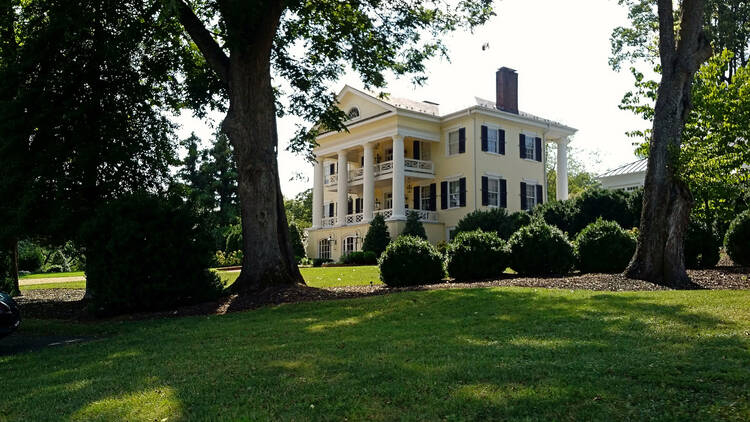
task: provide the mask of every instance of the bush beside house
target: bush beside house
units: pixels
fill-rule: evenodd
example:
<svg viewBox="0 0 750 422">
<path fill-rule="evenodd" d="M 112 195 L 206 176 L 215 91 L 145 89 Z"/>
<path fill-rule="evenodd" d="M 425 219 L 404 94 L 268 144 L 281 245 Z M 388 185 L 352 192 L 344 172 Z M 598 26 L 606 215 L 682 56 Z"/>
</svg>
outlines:
<svg viewBox="0 0 750 422">
<path fill-rule="evenodd" d="M 420 221 L 418 213 L 411 210 L 407 212 L 407 217 L 405 227 L 401 235 L 404 236 L 412 236 L 421 238 L 427 240 L 427 235 L 422 222 Z"/>
<path fill-rule="evenodd" d="M 720 260 L 720 253 L 721 243 L 711 227 L 695 219 L 691 219 L 687 229 L 684 246 L 685 262 L 686 267 L 690 269 L 714 268 Z"/>
<path fill-rule="evenodd" d="M 540 221 L 535 221 L 531 224 L 521 228 L 511 236 L 508 243 L 510 250 L 510 264 L 511 268 L 521 274 L 530 275 L 566 274 L 573 268 L 575 261 L 574 248 L 566 236 L 560 229 Z"/>
<path fill-rule="evenodd" d="M 743 266 L 750 266 L 750 209 L 738 215 L 731 223 L 725 235 L 724 244 L 727 253 L 731 258 L 735 264 Z"/>
<path fill-rule="evenodd" d="M 379 260 L 380 273 L 381 279 L 385 284 L 391 287 L 400 287 L 426 284 L 438 282 L 444 277 L 444 262 L 442 256 L 433 245 L 421 238 L 410 236 L 401 236 L 388 245 Z"/>
<path fill-rule="evenodd" d="M 448 245 L 446 253 L 447 257 L 447 266 L 449 275 L 459 281 L 481 279 L 500 276 L 508 266 L 509 254 L 506 243 L 495 232 L 476 231 L 459 233 L 453 241 Z"/>
<path fill-rule="evenodd" d="M 477 230 L 481 230 L 485 232 L 494 232 L 502 239 L 507 239 L 521 227 L 529 224 L 531 219 L 528 213 L 524 212 L 515 212 L 509 215 L 505 208 L 491 208 L 488 210 L 479 210 L 471 212 L 461 219 L 456 226 L 455 233 L 470 232 Z"/>
<path fill-rule="evenodd" d="M 372 251 L 378 258 L 384 252 L 390 241 L 390 235 L 383 216 L 379 214 L 374 217 L 370 223 L 368 231 L 364 239 L 362 249 L 364 251 Z"/>
<path fill-rule="evenodd" d="M 591 272 L 612 273 L 624 271 L 633 255 L 636 247 L 636 239 L 630 234 L 624 230 L 615 221 L 607 221 L 600 218 L 595 222 L 588 225 L 578 234 L 575 244 L 576 255 L 578 262 L 577 268 L 584 272 Z"/>
</svg>

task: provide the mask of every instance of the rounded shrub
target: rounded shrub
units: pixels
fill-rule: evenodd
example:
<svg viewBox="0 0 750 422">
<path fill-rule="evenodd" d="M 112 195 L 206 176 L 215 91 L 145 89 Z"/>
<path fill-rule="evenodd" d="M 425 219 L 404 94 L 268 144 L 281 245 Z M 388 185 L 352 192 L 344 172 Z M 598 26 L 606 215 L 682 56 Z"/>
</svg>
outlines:
<svg viewBox="0 0 750 422">
<path fill-rule="evenodd" d="M 507 239 L 516 231 L 521 227 L 530 223 L 530 217 L 528 213 L 524 212 L 515 212 L 509 215 L 505 208 L 491 208 L 487 210 L 477 210 L 468 214 L 460 220 L 456 226 L 456 233 L 469 232 L 477 230 L 481 230 L 485 232 L 494 232 L 502 239 Z"/>
<path fill-rule="evenodd" d="M 574 248 L 565 235 L 560 229 L 540 221 L 534 221 L 529 225 L 522 227 L 510 237 L 508 244 L 510 251 L 510 267 L 519 273 L 529 275 L 565 274 L 571 270 L 575 263 Z"/>
<path fill-rule="evenodd" d="M 391 287 L 413 286 L 438 282 L 444 277 L 444 264 L 442 256 L 435 247 L 425 240 L 410 236 L 401 236 L 394 241 L 389 243 L 379 260 L 381 279 L 385 284 Z"/>
<path fill-rule="evenodd" d="M 583 272 L 592 272 L 611 273 L 623 271 L 627 266 L 635 251 L 637 241 L 633 236 L 621 228 L 619 224 L 613 221 L 599 219 L 584 228 L 579 234 L 576 239 L 575 245 L 578 262 L 577 266 Z"/>
<path fill-rule="evenodd" d="M 39 271 L 43 265 L 44 259 L 44 254 L 42 248 L 38 245 L 30 241 L 20 241 L 18 244 L 18 264 L 19 270 L 33 272 Z"/>
<path fill-rule="evenodd" d="M 377 264 L 377 258 L 374 252 L 370 251 L 355 251 L 341 257 L 341 263 L 349 265 L 373 265 Z"/>
<path fill-rule="evenodd" d="M 750 209 L 740 214 L 733 220 L 728 229 L 725 236 L 724 245 L 727 253 L 735 264 L 743 266 L 750 266 Z"/>
<path fill-rule="evenodd" d="M 86 268 L 87 292 L 91 297 L 91 309 L 98 315 L 110 315 L 138 311 L 163 310 L 213 299 L 219 295 L 223 287 L 217 275 L 209 270 L 214 254 L 213 249 L 214 245 L 210 235 L 193 209 L 176 196 L 165 197 L 143 192 L 138 192 L 102 204 L 85 228 L 87 259 Z"/>
<path fill-rule="evenodd" d="M 374 217 L 370 223 L 368 231 L 364 239 L 362 249 L 364 251 L 371 251 L 379 258 L 391 241 L 390 236 L 384 217 L 380 214 L 379 214 Z"/>
<path fill-rule="evenodd" d="M 576 216 L 577 210 L 573 200 L 560 200 L 556 201 L 550 201 L 542 204 L 536 207 L 533 212 L 534 216 L 543 219 L 546 223 L 556 227 L 567 233 L 571 233 Z"/>
<path fill-rule="evenodd" d="M 721 243 L 710 226 L 708 226 L 695 219 L 691 219 L 687 229 L 684 244 L 685 264 L 687 268 L 693 269 L 712 268 L 716 266 L 720 259 L 720 251 Z"/>
<path fill-rule="evenodd" d="M 459 281 L 481 279 L 500 276 L 507 267 L 509 259 L 506 242 L 499 238 L 495 232 L 476 231 L 459 233 L 447 248 L 447 266 L 449 275 Z"/>
<path fill-rule="evenodd" d="M 633 214 L 629 202 L 630 194 L 621 190 L 604 190 L 600 188 L 589 188 L 583 192 L 574 200 L 575 214 L 568 235 L 575 236 L 587 226 L 595 221 L 599 218 L 616 222 L 622 227 L 630 227 L 637 219 Z"/>
</svg>

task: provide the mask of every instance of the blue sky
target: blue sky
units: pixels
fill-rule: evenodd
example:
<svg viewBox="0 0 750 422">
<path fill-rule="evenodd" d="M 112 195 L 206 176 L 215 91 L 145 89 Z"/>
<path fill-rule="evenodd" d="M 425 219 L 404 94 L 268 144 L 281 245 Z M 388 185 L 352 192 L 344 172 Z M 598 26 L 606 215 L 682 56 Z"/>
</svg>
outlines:
<svg viewBox="0 0 750 422">
<path fill-rule="evenodd" d="M 614 0 L 503 0 L 496 3 L 497 16 L 473 33 L 453 33 L 447 39 L 451 62 L 439 59 L 432 60 L 428 67 L 429 78 L 423 87 L 414 87 L 408 79 L 389 78 L 387 92 L 394 96 L 441 103 L 441 113 L 468 103 L 474 96 L 493 100 L 495 91 L 495 71 L 505 65 L 519 72 L 519 108 L 524 111 L 561 122 L 579 129 L 571 145 L 585 162 L 589 170 L 597 173 L 635 160 L 631 139 L 625 136 L 626 131 L 644 127 L 644 123 L 630 113 L 617 109 L 623 94 L 632 87 L 632 77 L 628 71 L 615 72 L 609 67 L 610 37 L 613 28 L 627 23 L 627 11 Z M 312 167 L 302 158 L 284 150 L 299 121 L 291 116 L 278 120 L 280 152 L 279 161 L 282 192 L 289 198 L 312 185 Z M 200 121 L 185 113 L 177 121 L 182 125 L 180 136 L 185 137 L 193 131 L 206 140 L 210 139 L 213 129 L 208 121 Z M 346 84 L 359 88 L 363 85 L 353 72 L 330 86 L 336 92 Z M 309 180 L 289 181 L 298 172 L 304 174 Z M 214 114 L 214 120 L 219 122 L 222 116 Z M 481 48 L 486 42 L 490 46 L 485 51 Z M 599 160 L 591 159 L 592 153 L 599 156 Z"/>
</svg>

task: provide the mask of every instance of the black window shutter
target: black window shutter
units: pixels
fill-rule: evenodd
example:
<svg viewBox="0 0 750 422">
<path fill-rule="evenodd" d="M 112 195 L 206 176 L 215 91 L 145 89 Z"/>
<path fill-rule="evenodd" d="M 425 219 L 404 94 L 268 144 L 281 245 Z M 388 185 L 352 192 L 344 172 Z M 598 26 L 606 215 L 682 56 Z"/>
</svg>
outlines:
<svg viewBox="0 0 750 422">
<path fill-rule="evenodd" d="M 335 204 L 333 203 L 329 203 L 329 213 L 328 217 L 334 217 L 335 209 L 334 210 Z"/>
<path fill-rule="evenodd" d="M 481 125 L 481 150 L 484 151 L 488 151 L 488 127 L 483 125 L 482 127 Z"/>
<path fill-rule="evenodd" d="M 501 178 L 500 183 L 500 206 L 504 208 L 507 208 L 507 181 Z"/>
<path fill-rule="evenodd" d="M 501 129 L 498 132 L 498 138 L 499 154 L 505 155 L 505 131 Z"/>
<path fill-rule="evenodd" d="M 446 181 L 442 181 L 444 182 L 441 182 L 441 209 L 447 209 L 448 189 L 448 184 Z"/>
<path fill-rule="evenodd" d="M 535 138 L 536 160 L 536 161 L 541 162 L 542 160 L 542 142 L 541 138 L 537 137 Z"/>
<path fill-rule="evenodd" d="M 520 189 L 521 193 L 520 196 L 521 210 L 527 210 L 528 206 L 526 194 L 526 183 L 522 182 L 520 184 Z"/>
<path fill-rule="evenodd" d="M 543 202 L 543 186 L 541 185 L 536 185 L 536 198 L 537 204 L 542 204 Z"/>
<path fill-rule="evenodd" d="M 364 156 L 362 156 L 361 159 L 361 166 L 364 166 Z"/>
<path fill-rule="evenodd" d="M 459 131 L 459 153 L 465 153 L 466 145 L 466 129 L 464 128 L 460 128 Z"/>
<path fill-rule="evenodd" d="M 329 174 L 332 175 L 336 173 L 335 168 L 336 165 L 334 164 L 330 164 L 330 170 Z"/>
<path fill-rule="evenodd" d="M 353 202 L 351 198 L 347 201 L 347 214 L 353 214 Z"/>
<path fill-rule="evenodd" d="M 482 176 L 481 183 L 481 198 L 482 204 L 483 206 L 487 206 L 489 204 L 488 199 L 488 177 L 484 176 Z"/>
<path fill-rule="evenodd" d="M 420 209 L 420 187 L 416 185 L 413 189 L 413 209 L 418 210 Z"/>
<path fill-rule="evenodd" d="M 460 207 L 465 207 L 466 205 L 466 178 L 461 178 L 459 181 L 459 192 L 460 190 L 459 197 Z"/>
<path fill-rule="evenodd" d="M 526 138 L 524 134 L 520 134 L 519 137 L 519 150 L 520 158 L 522 158 L 522 159 L 526 157 L 525 138 Z"/>
<path fill-rule="evenodd" d="M 436 191 L 436 185 L 437 184 L 433 183 L 430 186 L 430 211 L 436 211 L 436 196 L 437 198 Z"/>
<path fill-rule="evenodd" d="M 355 201 L 355 209 L 356 207 L 355 213 L 358 214 L 362 212 L 362 205 L 363 199 L 361 198 L 357 198 Z"/>
<path fill-rule="evenodd" d="M 417 160 L 421 159 L 420 158 L 420 142 L 418 141 L 414 141 L 413 144 L 413 158 Z"/>
</svg>

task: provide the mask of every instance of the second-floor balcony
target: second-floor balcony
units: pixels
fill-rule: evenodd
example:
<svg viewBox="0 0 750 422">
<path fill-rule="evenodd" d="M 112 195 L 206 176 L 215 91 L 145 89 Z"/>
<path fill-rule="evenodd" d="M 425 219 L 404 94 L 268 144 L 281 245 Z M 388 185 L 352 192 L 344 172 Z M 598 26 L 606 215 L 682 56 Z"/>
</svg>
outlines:
<svg viewBox="0 0 750 422">
<path fill-rule="evenodd" d="M 420 221 L 428 223 L 437 223 L 437 212 L 424 210 L 411 210 L 414 212 L 418 213 Z M 345 216 L 344 225 L 358 225 L 364 223 L 364 213 L 357 213 L 355 214 L 349 214 Z M 336 227 L 339 221 L 337 217 L 323 217 L 321 224 L 321 228 L 329 228 Z M 393 213 L 392 209 L 382 209 L 373 211 L 373 215 L 382 215 L 387 220 L 391 217 Z"/>
<path fill-rule="evenodd" d="M 406 158 L 404 161 L 404 171 L 407 175 L 416 176 L 434 176 L 434 165 L 432 161 L 428 161 Z M 394 169 L 394 163 L 392 160 L 379 163 L 373 166 L 373 176 L 376 178 L 382 176 L 386 176 L 393 173 Z M 364 167 L 348 170 L 348 182 L 351 183 L 362 181 L 364 177 Z M 335 186 L 338 182 L 339 172 L 325 177 L 325 186 Z"/>
</svg>

